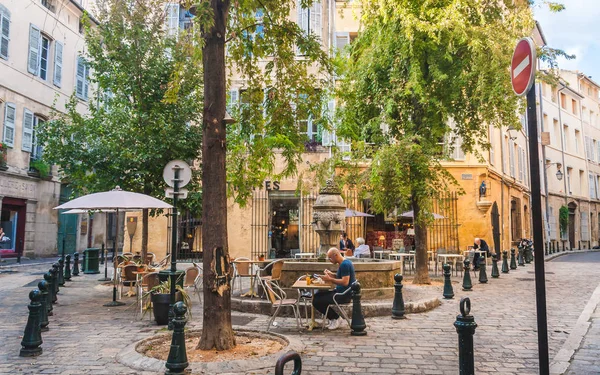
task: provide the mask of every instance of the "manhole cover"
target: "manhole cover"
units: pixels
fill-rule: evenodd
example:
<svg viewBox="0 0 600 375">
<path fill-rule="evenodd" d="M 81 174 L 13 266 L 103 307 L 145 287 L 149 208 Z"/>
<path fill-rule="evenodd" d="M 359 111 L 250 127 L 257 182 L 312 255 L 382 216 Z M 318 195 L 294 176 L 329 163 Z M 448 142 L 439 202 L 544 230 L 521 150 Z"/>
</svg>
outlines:
<svg viewBox="0 0 600 375">
<path fill-rule="evenodd" d="M 232 315 L 232 324 L 235 325 L 245 326 L 257 318 L 252 317 L 242 316 Z"/>
<path fill-rule="evenodd" d="M 23 287 L 37 287 L 39 282 L 43 280 L 41 279 L 37 279 L 27 284 L 23 285 Z"/>
<path fill-rule="evenodd" d="M 535 281 L 535 279 L 533 278 L 517 278 L 517 280 L 522 281 Z"/>
</svg>

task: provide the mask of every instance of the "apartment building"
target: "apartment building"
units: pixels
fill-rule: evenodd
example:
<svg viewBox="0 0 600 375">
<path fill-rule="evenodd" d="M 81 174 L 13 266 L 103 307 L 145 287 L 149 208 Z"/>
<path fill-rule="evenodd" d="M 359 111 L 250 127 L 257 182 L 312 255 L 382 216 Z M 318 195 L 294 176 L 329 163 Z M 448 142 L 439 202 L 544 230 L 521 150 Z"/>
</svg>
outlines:
<svg viewBox="0 0 600 375">
<path fill-rule="evenodd" d="M 87 111 L 87 103 L 90 97 L 89 72 L 81 55 L 85 47 L 81 19 L 89 0 L 3 0 L 0 4 L 0 137 L 3 150 L 0 156 L 0 225 L 6 235 L 5 240 L 0 245 L 0 253 L 4 256 L 55 254 L 65 244 L 67 251 L 73 252 L 87 230 L 78 231 L 77 216 L 59 215 L 51 209 L 69 198 L 70 191 L 56 177 L 56 167 L 48 166 L 39 160 L 44 148 L 36 141 L 36 126 L 49 119 L 54 104 L 59 111 L 64 110 L 67 101 L 74 92 L 79 101 L 79 110 L 83 113 Z"/>
</svg>

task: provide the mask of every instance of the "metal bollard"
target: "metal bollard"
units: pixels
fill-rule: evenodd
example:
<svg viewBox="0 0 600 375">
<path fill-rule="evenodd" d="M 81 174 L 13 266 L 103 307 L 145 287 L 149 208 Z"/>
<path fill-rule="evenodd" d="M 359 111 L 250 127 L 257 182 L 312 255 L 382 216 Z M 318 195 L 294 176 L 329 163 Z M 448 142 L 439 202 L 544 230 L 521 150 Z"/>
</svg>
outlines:
<svg viewBox="0 0 600 375">
<path fill-rule="evenodd" d="M 526 264 L 530 264 L 533 259 L 532 250 L 533 250 L 531 245 L 525 245 L 524 250 L 524 256 Z"/>
<path fill-rule="evenodd" d="M 85 273 L 86 263 L 86 251 L 84 251 L 82 256 L 82 260 L 81 271 Z"/>
<path fill-rule="evenodd" d="M 35 289 L 29 293 L 30 304 L 28 306 L 29 314 L 23 337 L 21 344 L 22 347 L 18 356 L 25 357 L 32 357 L 42 354 L 42 349 L 40 346 L 43 342 L 42 340 L 40 326 L 40 315 L 41 303 L 40 305 L 41 294 L 39 290 Z"/>
<path fill-rule="evenodd" d="M 173 306 L 174 314 L 175 315 L 172 321 L 173 325 L 173 331 L 172 340 L 168 357 L 165 367 L 167 368 L 165 375 L 183 374 L 188 366 L 188 364 L 185 342 L 185 331 L 184 331 L 187 320 L 185 316 L 187 312 L 187 307 L 184 303 L 180 301 Z"/>
<path fill-rule="evenodd" d="M 59 283 L 59 267 L 58 263 L 54 263 L 52 266 L 52 273 L 54 278 L 55 296 L 57 299 L 57 294 L 58 294 L 60 290 Z"/>
<path fill-rule="evenodd" d="M 446 299 L 452 299 L 454 296 L 453 288 L 451 282 L 451 278 L 450 265 L 446 263 L 444 263 L 442 269 L 443 267 L 444 280 L 443 297 Z"/>
<path fill-rule="evenodd" d="M 508 258 L 508 251 L 504 250 L 503 253 L 503 260 L 501 272 L 504 273 L 509 273 Z"/>
<path fill-rule="evenodd" d="M 392 312 L 392 319 L 405 319 L 405 310 L 402 292 L 403 285 L 402 284 L 403 276 L 400 274 L 395 274 L 394 279 L 396 283 L 394 284 L 395 292 L 393 301 Z"/>
<path fill-rule="evenodd" d="M 73 256 L 74 261 L 73 263 L 72 276 L 79 276 L 79 253 L 77 252 L 75 252 Z"/>
<path fill-rule="evenodd" d="M 498 258 L 496 254 L 494 254 L 496 253 L 492 254 L 492 268 L 491 277 L 494 278 L 499 278 L 500 274 L 499 275 L 498 262 Z"/>
<path fill-rule="evenodd" d="M 40 328 L 41 332 L 49 331 L 48 324 L 49 326 L 47 306 L 48 294 L 48 286 L 47 281 L 43 280 L 38 283 L 38 289 L 41 295 L 40 302 L 41 306 L 40 311 Z"/>
<path fill-rule="evenodd" d="M 52 275 L 49 271 L 43 275 L 43 277 L 47 284 L 47 290 L 48 290 L 46 307 L 47 309 L 47 316 L 53 316 L 53 305 L 52 307 L 53 301 L 54 288 L 53 284 Z"/>
<path fill-rule="evenodd" d="M 108 277 L 107 270 L 108 265 L 108 259 L 107 255 L 108 253 L 108 249 L 105 249 L 105 247 L 103 243 L 102 246 L 102 250 L 103 258 L 106 258 L 107 260 L 107 261 L 103 263 L 104 265 L 104 277 L 98 280 L 102 282 L 111 281 L 112 279 Z M 114 255 L 113 257 L 113 262 L 114 260 Z"/>
<path fill-rule="evenodd" d="M 57 303 L 57 281 L 56 270 L 54 266 L 48 270 L 52 277 L 52 286 L 53 288 L 52 293 L 52 303 L 55 304 Z"/>
<path fill-rule="evenodd" d="M 65 285 L 64 274 L 64 261 L 62 258 L 58 260 L 59 269 L 58 280 L 59 280 L 58 284 L 59 286 L 63 286 Z"/>
<path fill-rule="evenodd" d="M 486 269 L 485 259 L 484 257 L 480 257 L 480 261 L 479 282 L 482 283 L 487 283 L 488 281 Z"/>
<path fill-rule="evenodd" d="M 465 259 L 463 262 L 464 274 L 463 279 L 462 290 L 465 291 L 471 291 L 472 289 L 472 283 L 470 273 L 470 263 L 469 259 Z"/>
<path fill-rule="evenodd" d="M 511 248 L 510 253 L 511 251 L 511 258 L 510 265 L 510 269 L 513 270 L 517 269 L 516 259 L 515 258 L 515 254 L 516 252 L 514 248 Z"/>
<path fill-rule="evenodd" d="M 64 272 L 64 280 L 67 281 L 71 281 L 71 256 L 69 253 L 66 257 Z"/>
<path fill-rule="evenodd" d="M 356 281 L 351 285 L 353 305 L 352 309 L 351 330 L 351 336 L 362 336 L 367 335 L 365 322 L 364 317 L 362 313 L 361 300 L 361 294 L 360 292 L 361 288 L 360 283 Z"/>
<path fill-rule="evenodd" d="M 460 305 L 460 310 L 461 314 L 457 316 L 454 325 L 458 334 L 459 358 L 459 375 L 474 375 L 475 371 L 474 360 L 474 347 L 473 336 L 477 326 L 472 315 L 470 315 L 471 305 L 469 297 L 461 298 Z"/>
<path fill-rule="evenodd" d="M 548 255 L 549 251 L 549 244 L 550 243 L 546 242 L 544 244 L 544 255 Z"/>
<path fill-rule="evenodd" d="M 284 370 L 285 364 L 293 360 L 294 362 L 294 367 L 291 375 L 301 375 L 302 367 L 302 363 L 300 355 L 294 351 L 289 351 L 278 359 L 276 363 L 275 370 L 275 375 L 284 375 Z"/>
</svg>

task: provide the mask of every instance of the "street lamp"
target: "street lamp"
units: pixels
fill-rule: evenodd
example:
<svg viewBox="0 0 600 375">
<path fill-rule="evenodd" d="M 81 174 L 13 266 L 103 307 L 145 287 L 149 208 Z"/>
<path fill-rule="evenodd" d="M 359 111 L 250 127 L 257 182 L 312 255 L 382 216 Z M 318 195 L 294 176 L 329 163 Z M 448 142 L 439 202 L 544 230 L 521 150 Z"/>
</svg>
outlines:
<svg viewBox="0 0 600 375">
<path fill-rule="evenodd" d="M 557 162 L 553 163 L 547 163 L 545 167 L 547 169 L 549 166 L 557 164 L 557 169 L 556 176 L 557 180 L 561 181 L 562 180 L 564 175 L 562 171 L 561 170 L 562 165 L 560 162 Z"/>
</svg>

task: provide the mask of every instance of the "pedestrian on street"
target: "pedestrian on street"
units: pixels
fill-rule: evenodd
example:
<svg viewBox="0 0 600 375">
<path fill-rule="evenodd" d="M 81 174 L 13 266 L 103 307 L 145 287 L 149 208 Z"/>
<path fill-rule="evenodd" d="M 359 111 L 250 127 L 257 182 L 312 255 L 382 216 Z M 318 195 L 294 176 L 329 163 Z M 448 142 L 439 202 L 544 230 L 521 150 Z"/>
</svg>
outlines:
<svg viewBox="0 0 600 375">
<path fill-rule="evenodd" d="M 474 250 L 485 251 L 487 257 L 490 257 L 491 255 L 489 247 L 486 241 L 482 239 L 478 238 L 474 238 L 474 244 L 473 248 Z M 473 270 L 478 270 L 479 267 L 479 263 L 480 253 L 474 253 L 473 262 Z"/>
</svg>

